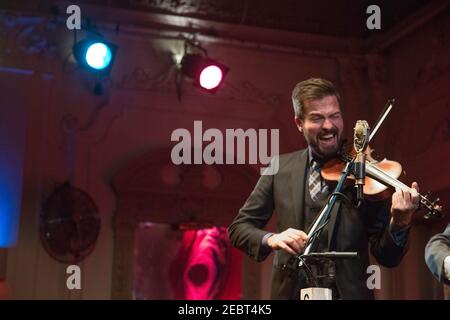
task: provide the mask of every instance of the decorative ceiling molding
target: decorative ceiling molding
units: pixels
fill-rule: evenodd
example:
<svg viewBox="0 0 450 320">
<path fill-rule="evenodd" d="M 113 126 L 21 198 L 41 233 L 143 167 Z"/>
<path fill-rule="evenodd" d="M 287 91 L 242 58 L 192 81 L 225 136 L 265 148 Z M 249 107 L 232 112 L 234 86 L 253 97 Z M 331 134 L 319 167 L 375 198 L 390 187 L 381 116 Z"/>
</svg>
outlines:
<svg viewBox="0 0 450 320">
<path fill-rule="evenodd" d="M 401 40 L 403 38 L 409 35 L 446 10 L 450 5 L 450 1 L 446 0 L 436 0 L 430 2 L 422 8 L 407 17 L 387 32 L 383 34 L 375 35 L 368 40 L 366 52 L 375 53 L 385 50 Z"/>
<path fill-rule="evenodd" d="M 104 8 L 114 8 L 151 13 L 171 15 L 177 17 L 194 18 L 203 20 L 221 22 L 236 26 L 247 26 L 267 29 L 326 35 L 338 37 L 351 37 L 366 38 L 373 33 L 366 28 L 367 10 L 368 6 L 376 3 L 382 10 L 383 29 L 378 32 L 384 32 L 413 12 L 431 1 L 429 0 L 416 0 L 402 1 L 380 0 L 375 1 L 365 0 L 342 0 L 338 1 L 320 0 L 307 2 L 295 0 L 271 1 L 249 0 L 144 0 L 77 0 L 78 4 L 83 7 L 89 3 L 93 3 Z"/>
<path fill-rule="evenodd" d="M 105 27 L 109 24 L 111 32 L 117 31 L 146 34 L 158 37 L 178 37 L 183 33 L 196 33 L 203 37 L 202 41 L 214 41 L 243 46 L 251 46 L 255 48 L 259 46 L 272 46 L 272 50 L 303 50 L 310 54 L 326 53 L 332 55 L 343 53 L 351 54 L 374 53 L 384 50 L 415 30 L 448 8 L 450 4 L 449 0 L 413 0 L 405 2 L 381 0 L 376 2 L 382 9 L 382 29 L 372 32 L 366 28 L 367 8 L 371 1 L 350 0 L 330 2 L 320 0 L 306 4 L 300 1 L 288 0 L 281 2 L 265 2 L 253 0 L 186 0 L 182 1 L 166 0 L 80 0 L 76 3 L 81 7 L 83 16 L 98 21 Z M 60 13 L 59 19 L 67 18 L 65 11 L 72 1 L 49 1 L 38 7 L 34 1 L 24 0 L 22 5 L 0 5 L 3 9 L 39 12 L 48 16 L 52 4 L 58 8 L 51 11 Z"/>
<path fill-rule="evenodd" d="M 87 4 L 82 4 L 83 14 L 96 22 L 96 26 L 102 30 L 107 30 L 112 33 L 146 36 L 150 38 L 181 39 L 195 33 L 199 41 L 213 43 L 252 48 L 258 50 L 262 50 L 319 56 L 335 56 L 341 54 L 358 54 L 363 52 L 364 40 L 358 37 L 332 36 L 258 27 L 259 26 L 237 25 L 225 22 L 208 20 L 186 16 L 178 16 L 170 14 L 149 12 L 121 8 L 105 7 Z M 68 3 L 62 2 L 58 4 L 60 11 L 65 10 Z"/>
</svg>

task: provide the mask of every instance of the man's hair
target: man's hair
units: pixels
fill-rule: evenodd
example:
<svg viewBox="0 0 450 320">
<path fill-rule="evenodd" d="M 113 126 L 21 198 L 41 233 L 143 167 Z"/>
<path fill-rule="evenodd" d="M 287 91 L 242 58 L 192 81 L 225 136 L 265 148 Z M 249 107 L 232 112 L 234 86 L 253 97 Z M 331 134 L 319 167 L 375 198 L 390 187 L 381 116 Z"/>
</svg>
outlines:
<svg viewBox="0 0 450 320">
<path fill-rule="evenodd" d="M 292 94 L 292 98 L 294 111 L 296 117 L 303 118 L 304 114 L 304 104 L 306 100 L 315 99 L 321 99 L 327 96 L 336 96 L 336 97 L 340 106 L 341 104 L 341 99 L 339 94 L 333 84 L 333 83 L 328 80 L 320 78 L 311 78 L 304 81 L 298 83 L 293 90 Z"/>
</svg>

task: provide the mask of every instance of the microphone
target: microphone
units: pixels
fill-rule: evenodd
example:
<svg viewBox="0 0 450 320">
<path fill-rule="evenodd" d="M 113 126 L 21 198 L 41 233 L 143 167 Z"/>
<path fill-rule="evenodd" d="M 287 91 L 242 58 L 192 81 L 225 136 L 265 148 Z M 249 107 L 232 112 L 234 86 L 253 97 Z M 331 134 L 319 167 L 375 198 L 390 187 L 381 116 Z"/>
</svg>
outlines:
<svg viewBox="0 0 450 320">
<path fill-rule="evenodd" d="M 357 196 L 357 201 L 360 202 L 363 198 L 363 187 L 365 183 L 365 162 L 366 158 L 365 154 L 365 150 L 367 146 L 370 135 L 370 129 L 367 121 L 363 120 L 357 120 L 354 130 L 354 148 L 356 155 L 354 162 L 354 168 L 355 184 Z"/>
</svg>

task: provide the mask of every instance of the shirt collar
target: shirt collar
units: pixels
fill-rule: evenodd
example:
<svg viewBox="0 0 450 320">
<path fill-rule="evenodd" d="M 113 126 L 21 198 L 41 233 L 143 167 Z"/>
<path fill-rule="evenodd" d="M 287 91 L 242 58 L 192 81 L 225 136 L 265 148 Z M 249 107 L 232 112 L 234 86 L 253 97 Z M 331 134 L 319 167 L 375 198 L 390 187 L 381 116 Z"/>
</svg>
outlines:
<svg viewBox="0 0 450 320">
<path fill-rule="evenodd" d="M 308 161 L 309 167 L 312 167 L 312 165 L 314 161 L 318 163 L 320 166 L 322 163 L 322 161 L 315 156 L 310 146 L 308 146 Z"/>
</svg>

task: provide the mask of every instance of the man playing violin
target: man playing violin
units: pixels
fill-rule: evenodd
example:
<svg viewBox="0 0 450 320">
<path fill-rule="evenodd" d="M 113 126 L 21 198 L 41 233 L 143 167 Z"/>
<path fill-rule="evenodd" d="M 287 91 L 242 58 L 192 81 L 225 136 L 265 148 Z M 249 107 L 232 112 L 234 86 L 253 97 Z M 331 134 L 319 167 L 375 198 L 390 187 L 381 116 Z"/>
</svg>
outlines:
<svg viewBox="0 0 450 320">
<path fill-rule="evenodd" d="M 306 149 L 279 156 L 279 170 L 276 175 L 262 175 L 256 186 L 228 230 L 233 245 L 242 250 L 255 260 L 262 261 L 274 250 L 271 298 L 276 299 L 299 299 L 300 289 L 311 286 L 304 271 L 292 263 L 292 257 L 303 252 L 308 240 L 307 232 L 325 204 L 330 193 L 334 189 L 320 176 L 320 168 L 327 160 L 336 157 L 342 146 L 344 125 L 340 104 L 340 95 L 330 81 L 318 78 L 312 78 L 296 84 L 292 94 L 296 126 L 304 136 L 308 145 Z M 366 284 L 368 275 L 366 271 L 369 264 L 369 249 L 379 264 L 388 267 L 397 267 L 406 251 L 412 214 L 419 206 L 418 184 L 413 182 L 411 192 L 397 189 L 390 199 L 382 201 L 364 201 L 357 209 L 351 202 L 338 201 L 332 210 L 329 222 L 322 231 L 313 251 L 358 252 L 359 259 L 336 259 L 333 265 L 334 280 L 329 285 L 335 299 L 373 299 L 373 293 Z M 270 233 L 263 230 L 275 210 L 277 214 L 277 233 Z M 355 199 L 355 188 L 349 186 L 342 191 L 349 199 Z"/>
</svg>

